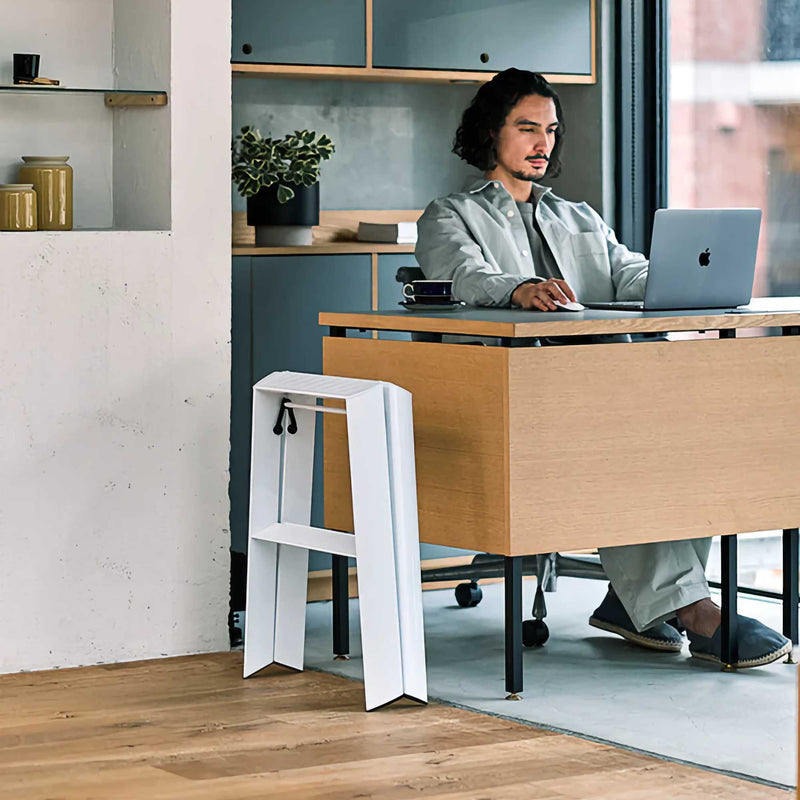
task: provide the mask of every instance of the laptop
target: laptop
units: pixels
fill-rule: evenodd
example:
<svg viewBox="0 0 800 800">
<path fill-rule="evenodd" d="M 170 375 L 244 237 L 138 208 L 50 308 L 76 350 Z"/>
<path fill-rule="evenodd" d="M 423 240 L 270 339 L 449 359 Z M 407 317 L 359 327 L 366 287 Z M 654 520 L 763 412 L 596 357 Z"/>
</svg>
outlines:
<svg viewBox="0 0 800 800">
<path fill-rule="evenodd" d="M 644 301 L 620 301 L 600 303 L 582 302 L 587 308 L 596 309 L 638 311 L 647 310 L 680 310 L 714 308 L 731 309 L 751 301 L 761 216 L 761 209 L 740 209 L 662 209 L 655 212 L 649 266 Z"/>
</svg>

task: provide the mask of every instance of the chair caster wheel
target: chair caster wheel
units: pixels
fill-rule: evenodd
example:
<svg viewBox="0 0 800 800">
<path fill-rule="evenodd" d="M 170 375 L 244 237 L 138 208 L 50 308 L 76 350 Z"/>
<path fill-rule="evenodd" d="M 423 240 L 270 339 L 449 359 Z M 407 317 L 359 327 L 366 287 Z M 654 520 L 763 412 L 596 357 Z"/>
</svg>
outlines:
<svg viewBox="0 0 800 800">
<path fill-rule="evenodd" d="M 522 625 L 522 642 L 525 647 L 541 646 L 545 644 L 549 637 L 549 630 L 547 624 L 542 620 L 525 620 Z"/>
<path fill-rule="evenodd" d="M 456 586 L 455 591 L 455 598 L 459 606 L 464 607 L 473 607 L 478 605 L 482 599 L 482 590 L 475 581 L 468 583 L 463 583 Z"/>
</svg>

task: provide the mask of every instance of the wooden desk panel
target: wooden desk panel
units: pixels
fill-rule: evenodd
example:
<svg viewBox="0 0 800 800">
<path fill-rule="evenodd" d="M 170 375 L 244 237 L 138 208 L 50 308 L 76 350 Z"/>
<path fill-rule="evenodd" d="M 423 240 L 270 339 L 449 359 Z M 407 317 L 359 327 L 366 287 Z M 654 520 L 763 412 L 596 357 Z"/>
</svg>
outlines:
<svg viewBox="0 0 800 800">
<path fill-rule="evenodd" d="M 323 339 L 323 362 L 325 374 L 390 381 L 412 392 L 421 541 L 500 553 L 508 546 L 508 466 L 506 457 L 508 422 L 507 403 L 508 353 L 505 349 L 365 339 L 327 338 Z M 352 531 L 351 498 L 344 418 L 325 414 L 325 526 Z"/>
<path fill-rule="evenodd" d="M 512 555 L 792 527 L 800 516 L 800 345 L 797 337 L 760 338 L 527 348 L 502 348 L 326 337 L 323 349 L 325 374 L 392 381 L 413 393 L 421 541 Z M 352 530 L 344 421 L 326 414 L 325 481 L 326 526 Z"/>
<path fill-rule="evenodd" d="M 800 512 L 800 341 L 794 337 L 759 338 L 576 346 L 509 350 L 511 551 L 517 554 L 575 548 L 694 537 L 795 526 Z"/>
</svg>

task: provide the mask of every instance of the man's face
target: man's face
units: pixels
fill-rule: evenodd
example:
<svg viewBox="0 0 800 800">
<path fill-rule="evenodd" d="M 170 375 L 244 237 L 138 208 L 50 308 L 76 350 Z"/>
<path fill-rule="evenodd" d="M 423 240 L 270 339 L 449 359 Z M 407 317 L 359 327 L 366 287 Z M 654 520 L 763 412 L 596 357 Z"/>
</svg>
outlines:
<svg viewBox="0 0 800 800">
<path fill-rule="evenodd" d="M 555 137 L 558 124 L 555 105 L 552 99 L 533 94 L 523 97 L 510 111 L 501 129 L 494 134 L 497 167 L 519 180 L 537 181 L 543 177 L 547 169 L 550 155 L 555 144 Z"/>
</svg>

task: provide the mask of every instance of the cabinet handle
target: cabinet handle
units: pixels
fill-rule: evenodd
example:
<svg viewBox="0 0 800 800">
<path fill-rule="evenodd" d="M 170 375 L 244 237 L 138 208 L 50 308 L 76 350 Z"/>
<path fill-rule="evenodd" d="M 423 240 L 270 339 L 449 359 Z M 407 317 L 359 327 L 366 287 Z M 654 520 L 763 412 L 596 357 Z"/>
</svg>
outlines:
<svg viewBox="0 0 800 800">
<path fill-rule="evenodd" d="M 480 60 L 483 64 L 488 62 L 490 57 L 488 53 L 481 53 L 480 56 Z"/>
<path fill-rule="evenodd" d="M 242 49 L 243 53 L 248 55 L 251 54 L 253 49 L 251 44 L 247 43 L 245 43 L 242 47 Z"/>
</svg>

